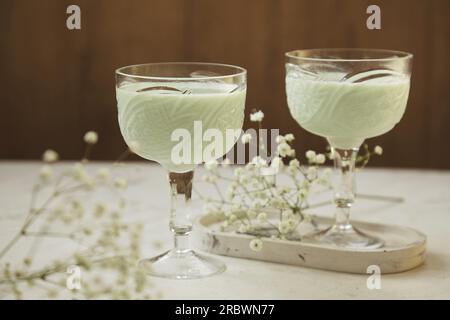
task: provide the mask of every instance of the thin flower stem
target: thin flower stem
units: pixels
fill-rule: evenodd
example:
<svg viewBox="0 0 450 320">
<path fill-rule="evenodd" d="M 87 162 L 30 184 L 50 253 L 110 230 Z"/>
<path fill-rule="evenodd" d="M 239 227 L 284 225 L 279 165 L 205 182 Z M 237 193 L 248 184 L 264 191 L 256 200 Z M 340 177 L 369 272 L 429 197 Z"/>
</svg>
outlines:
<svg viewBox="0 0 450 320">
<path fill-rule="evenodd" d="M 34 258 L 36 251 L 37 253 L 37 248 L 38 248 L 43 239 L 43 237 L 41 238 L 35 240 L 37 241 L 33 241 L 32 245 L 29 248 L 26 256 L 30 258 Z M 48 231 L 49 226 L 47 225 L 45 225 L 42 229 L 41 231 Z"/>
<path fill-rule="evenodd" d="M 87 163 L 89 160 L 90 155 L 92 148 L 93 145 L 89 143 L 86 146 L 85 150 L 84 155 L 81 161 L 83 163 Z"/>
<path fill-rule="evenodd" d="M 22 234 L 21 232 L 17 233 L 8 243 L 1 251 L 0 254 L 0 259 L 15 245 L 20 238 L 21 238 Z"/>
<path fill-rule="evenodd" d="M 27 231 L 22 235 L 26 236 L 35 237 L 47 237 L 66 238 L 71 239 L 73 236 L 73 234 L 60 233 L 56 232 L 38 231 Z"/>
<path fill-rule="evenodd" d="M 117 165 L 122 161 L 127 158 L 131 153 L 132 155 L 132 151 L 128 148 L 121 154 L 120 154 L 116 161 L 113 164 L 113 166 Z"/>
<path fill-rule="evenodd" d="M 0 259 L 2 259 L 7 252 L 20 240 L 21 236 L 23 236 L 26 231 L 27 228 L 32 224 L 35 219 L 45 208 L 47 206 L 52 202 L 56 195 L 52 194 L 44 203 L 38 210 L 31 209 L 23 225 L 20 230 L 7 244 L 1 251 L 0 254 Z"/>
<path fill-rule="evenodd" d="M 26 230 L 33 222 L 36 216 L 37 216 L 43 211 L 46 206 L 50 204 L 54 197 L 53 193 L 44 203 L 40 208 L 36 210 L 32 209 L 30 210 L 26 219 L 20 230 L 8 243 L 2 250 L 0 253 L 0 258 L 1 260 L 10 249 L 20 240 L 21 236 L 23 236 L 26 231 Z"/>
<path fill-rule="evenodd" d="M 33 223 L 37 216 L 38 216 L 43 212 L 45 211 L 48 206 L 52 203 L 57 196 L 59 194 L 55 193 L 51 193 L 53 194 L 44 202 L 40 208 L 31 212 L 27 219 L 26 219 L 24 224 L 21 229 L 20 233 L 23 234 L 29 226 Z"/>
<path fill-rule="evenodd" d="M 62 190 L 53 192 L 50 196 L 38 209 L 34 209 L 32 206 L 20 230 L 7 244 L 0 252 L 0 259 L 2 259 L 7 252 L 20 240 L 21 236 L 25 235 L 28 227 L 32 225 L 35 220 L 41 213 L 45 211 L 48 206 L 62 193 L 70 192 L 72 190 L 68 189 L 69 190 Z M 32 199 L 36 199 L 39 188 L 34 189 L 36 194 L 32 196 Z M 36 200 L 31 200 L 34 201 Z"/>
<path fill-rule="evenodd" d="M 48 277 L 52 275 L 60 272 L 64 272 L 68 267 L 74 264 L 74 260 L 69 262 L 61 265 L 57 267 L 45 268 L 42 269 L 23 276 L 12 278 L 14 279 L 0 279 L 0 284 L 13 283 L 17 282 L 35 280 L 39 279 L 44 280 L 48 280 Z M 116 256 L 102 257 L 92 260 L 93 264 L 104 262 L 110 260 L 119 259 L 124 257 L 124 255 L 114 255 Z"/>
<path fill-rule="evenodd" d="M 46 278 L 44 279 L 38 279 L 41 281 L 45 283 L 50 284 L 56 286 L 60 288 L 66 288 L 66 286 L 62 284 L 52 280 Z"/>
<path fill-rule="evenodd" d="M 64 189 L 59 190 L 58 193 L 60 194 L 73 192 L 81 190 L 87 186 L 83 184 L 77 184 L 79 185 L 74 185 L 70 187 L 67 187 Z"/>
</svg>

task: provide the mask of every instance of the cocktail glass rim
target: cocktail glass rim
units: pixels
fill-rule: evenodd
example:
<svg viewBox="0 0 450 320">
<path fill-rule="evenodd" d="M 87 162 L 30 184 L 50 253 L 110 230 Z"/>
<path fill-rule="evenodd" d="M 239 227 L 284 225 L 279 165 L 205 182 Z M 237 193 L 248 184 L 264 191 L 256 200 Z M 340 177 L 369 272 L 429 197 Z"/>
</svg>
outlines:
<svg viewBox="0 0 450 320">
<path fill-rule="evenodd" d="M 288 58 L 295 60 L 316 61 L 339 62 L 365 62 L 386 61 L 384 62 L 393 61 L 397 61 L 403 59 L 409 59 L 413 58 L 413 54 L 405 51 L 382 49 L 360 48 L 315 48 L 311 49 L 299 49 L 286 52 L 285 55 Z M 366 58 L 364 57 L 358 58 L 339 58 L 314 57 L 298 55 L 301 53 L 313 53 L 311 54 L 317 53 L 319 56 L 321 52 L 326 52 L 339 54 L 345 52 L 364 53 L 368 54 L 373 53 L 390 55 L 394 56 Z"/>
<path fill-rule="evenodd" d="M 219 80 L 228 78 L 233 77 L 244 76 L 248 73 L 246 69 L 236 65 L 219 63 L 199 62 L 158 62 L 156 63 L 144 63 L 125 66 L 116 69 L 115 72 L 118 75 L 140 79 L 155 80 L 164 80 L 185 81 L 189 81 L 196 80 L 194 81 L 211 80 Z M 236 70 L 236 72 L 224 75 L 220 75 L 214 76 L 208 75 L 192 77 L 184 77 L 162 76 L 152 76 L 140 75 L 127 72 L 124 72 L 125 69 L 136 68 L 147 66 L 162 66 L 164 65 L 181 65 L 192 66 L 196 65 L 201 66 L 209 66 L 222 67 Z"/>
</svg>

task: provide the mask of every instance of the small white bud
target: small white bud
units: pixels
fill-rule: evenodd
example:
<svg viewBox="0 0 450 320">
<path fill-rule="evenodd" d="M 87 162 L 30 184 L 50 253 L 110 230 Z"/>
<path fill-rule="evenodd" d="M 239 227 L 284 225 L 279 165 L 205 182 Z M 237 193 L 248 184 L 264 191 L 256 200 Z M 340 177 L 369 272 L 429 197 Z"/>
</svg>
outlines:
<svg viewBox="0 0 450 320">
<path fill-rule="evenodd" d="M 84 135 L 84 139 L 85 143 L 90 144 L 92 145 L 97 143 L 98 141 L 98 134 L 94 131 L 89 131 Z"/>
<path fill-rule="evenodd" d="M 248 133 L 244 134 L 241 137 L 241 142 L 244 144 L 248 144 L 252 139 L 252 135 Z"/>
<path fill-rule="evenodd" d="M 311 161 L 315 161 L 314 160 L 316 156 L 316 155 L 315 151 L 311 150 L 308 150 L 305 155 L 306 155 L 306 158 Z"/>
<path fill-rule="evenodd" d="M 264 113 L 261 111 L 257 111 L 257 112 L 250 114 L 250 121 L 255 122 L 260 122 L 262 121 L 264 117 Z"/>
<path fill-rule="evenodd" d="M 51 149 L 49 149 L 45 151 L 42 156 L 42 160 L 47 163 L 50 163 L 58 161 L 59 157 L 58 153 L 55 151 Z"/>
<path fill-rule="evenodd" d="M 375 145 L 374 152 L 376 155 L 382 155 L 383 151 L 382 147 L 378 145 L 376 147 Z"/>
</svg>

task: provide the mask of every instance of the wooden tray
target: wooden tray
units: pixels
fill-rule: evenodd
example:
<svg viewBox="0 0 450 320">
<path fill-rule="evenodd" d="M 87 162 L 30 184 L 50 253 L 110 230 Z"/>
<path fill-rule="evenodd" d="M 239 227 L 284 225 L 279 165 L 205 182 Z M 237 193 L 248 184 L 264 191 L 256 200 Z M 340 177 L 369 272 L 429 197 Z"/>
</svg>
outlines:
<svg viewBox="0 0 450 320">
<path fill-rule="evenodd" d="M 203 215 L 196 221 L 195 236 L 196 246 L 200 249 L 214 254 L 273 262 L 335 271 L 353 273 L 366 274 L 368 266 L 375 265 L 379 266 L 382 274 L 401 272 L 412 269 L 422 264 L 425 258 L 426 236 L 420 232 L 407 227 L 360 222 L 353 222 L 354 226 L 359 228 L 370 234 L 377 236 L 386 242 L 383 248 L 368 250 L 350 250 L 328 245 L 322 245 L 293 241 L 263 238 L 263 248 L 258 253 L 250 249 L 249 244 L 254 237 L 232 232 L 221 232 L 219 228 L 221 221 L 216 215 Z M 332 224 L 332 220 L 328 218 L 316 217 L 319 226 Z"/>
</svg>

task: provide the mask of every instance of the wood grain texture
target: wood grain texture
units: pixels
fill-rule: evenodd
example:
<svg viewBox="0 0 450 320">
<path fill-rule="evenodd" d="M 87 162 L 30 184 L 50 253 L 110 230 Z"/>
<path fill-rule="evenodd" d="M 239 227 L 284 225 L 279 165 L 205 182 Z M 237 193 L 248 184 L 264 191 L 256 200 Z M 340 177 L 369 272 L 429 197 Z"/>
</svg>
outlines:
<svg viewBox="0 0 450 320">
<path fill-rule="evenodd" d="M 91 128 L 99 132 L 101 141 L 92 154 L 97 159 L 115 159 L 125 146 L 118 130 L 114 86 L 114 70 L 118 67 L 135 63 L 169 61 L 212 61 L 241 65 L 249 70 L 247 110 L 254 108 L 262 109 L 266 115 L 265 127 L 280 128 L 283 133 L 292 132 L 297 136 L 296 147 L 301 152 L 307 149 L 323 150 L 326 141 L 301 129 L 290 116 L 286 103 L 284 88 L 284 53 L 292 49 L 319 47 L 369 47 L 405 50 L 413 53 L 415 57 L 410 98 L 405 116 L 393 131 L 368 141 L 371 145 L 380 144 L 386 149 L 383 157 L 373 160 L 372 165 L 435 168 L 450 168 L 450 104 L 449 63 L 450 5 L 449 0 L 415 0 L 377 1 L 382 11 L 382 30 L 369 31 L 365 25 L 367 7 L 372 1 L 346 0 L 326 0 L 318 1 L 296 0 L 235 0 L 221 1 L 199 0 L 127 0 L 75 0 L 2 0 L 0 4 L 0 36 L 2 43 L 0 51 L 2 114 L 0 118 L 0 159 L 27 159 L 40 157 L 42 151 L 49 147 L 59 150 L 63 158 L 74 159 L 83 153 L 82 134 Z M 82 31 L 68 31 L 65 25 L 68 4 L 78 4 L 82 11 Z"/>
</svg>

